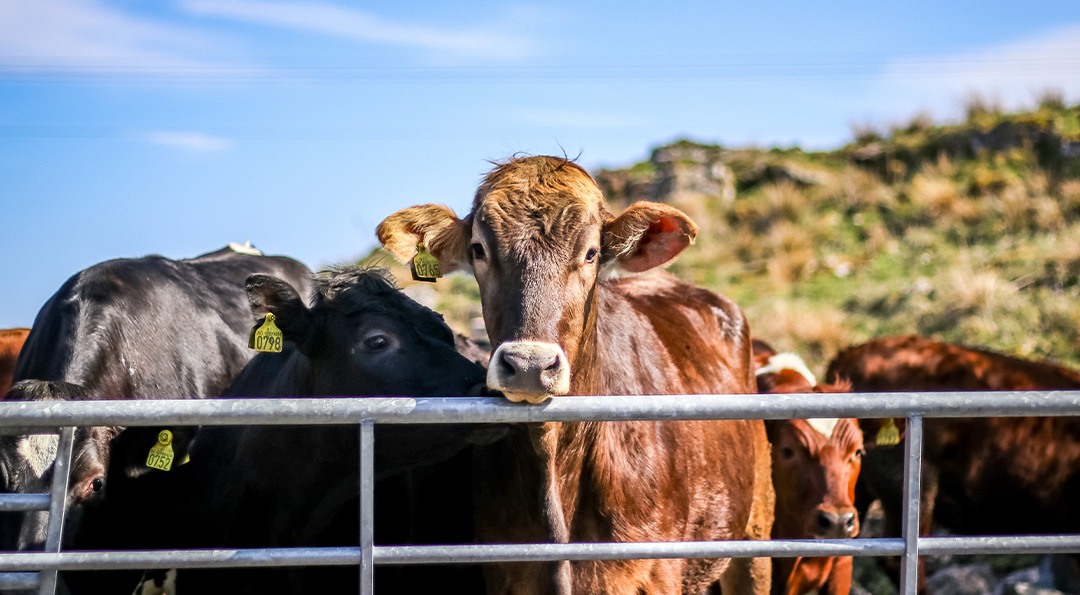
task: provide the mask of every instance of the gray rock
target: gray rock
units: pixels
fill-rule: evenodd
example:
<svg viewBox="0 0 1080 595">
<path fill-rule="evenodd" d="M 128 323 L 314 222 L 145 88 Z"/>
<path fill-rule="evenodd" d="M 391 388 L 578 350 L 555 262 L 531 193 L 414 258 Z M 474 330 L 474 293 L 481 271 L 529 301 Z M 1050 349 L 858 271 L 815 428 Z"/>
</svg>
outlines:
<svg viewBox="0 0 1080 595">
<path fill-rule="evenodd" d="M 996 578 L 989 564 L 982 563 L 980 564 L 953 566 L 941 570 L 933 574 L 926 582 L 927 591 L 931 595 L 986 595 L 994 592 Z"/>
</svg>

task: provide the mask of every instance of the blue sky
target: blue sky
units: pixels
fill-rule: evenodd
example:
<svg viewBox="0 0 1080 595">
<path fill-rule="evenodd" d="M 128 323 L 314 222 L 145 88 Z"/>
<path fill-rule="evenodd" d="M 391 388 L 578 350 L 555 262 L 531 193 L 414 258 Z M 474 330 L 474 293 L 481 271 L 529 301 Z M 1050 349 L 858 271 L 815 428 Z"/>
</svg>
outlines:
<svg viewBox="0 0 1080 595">
<path fill-rule="evenodd" d="M 838 146 L 849 140 L 852 123 L 885 126 L 926 110 L 938 118 L 957 118 L 966 95 L 975 89 L 1007 106 L 1028 105 L 1043 88 L 1061 89 L 1069 102 L 1080 101 L 1080 15 L 1075 2 L 840 2 L 480 3 L 402 1 L 358 3 L 238 0 L 83 1 L 67 0 L 0 0 L 0 198 L 4 220 L 0 249 L 0 328 L 31 325 L 39 307 L 70 275 L 101 260 L 157 253 L 180 259 L 248 239 L 268 253 L 292 255 L 314 268 L 358 257 L 374 246 L 374 226 L 389 213 L 412 204 L 437 201 L 464 212 L 488 161 L 516 153 L 579 155 L 586 168 L 622 167 L 646 158 L 651 147 L 682 137 L 727 144 Z"/>
</svg>

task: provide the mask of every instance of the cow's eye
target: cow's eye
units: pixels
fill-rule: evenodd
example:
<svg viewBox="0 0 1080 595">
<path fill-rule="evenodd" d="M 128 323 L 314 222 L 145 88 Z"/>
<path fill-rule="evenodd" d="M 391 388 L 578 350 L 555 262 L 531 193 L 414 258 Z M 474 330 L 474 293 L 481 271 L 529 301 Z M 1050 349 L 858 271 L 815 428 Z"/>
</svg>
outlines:
<svg viewBox="0 0 1080 595">
<path fill-rule="evenodd" d="M 482 245 L 478 243 L 472 243 L 470 247 L 473 259 L 476 260 L 481 260 L 485 258 L 486 254 L 484 249 Z"/>
<path fill-rule="evenodd" d="M 795 454 L 793 449 L 789 447 L 783 447 L 781 450 L 781 455 L 783 459 L 788 460 L 792 459 Z"/>
<path fill-rule="evenodd" d="M 590 248 L 587 252 L 585 256 L 585 262 L 591 264 L 595 262 L 599 253 L 599 249 L 595 248 Z"/>
<path fill-rule="evenodd" d="M 104 479 L 99 477 L 94 479 L 91 483 L 91 490 L 95 493 L 99 492 L 103 489 L 104 483 Z"/>
<path fill-rule="evenodd" d="M 364 347 L 371 351 L 379 351 L 389 347 L 389 341 L 385 335 L 374 335 L 363 340 Z"/>
</svg>

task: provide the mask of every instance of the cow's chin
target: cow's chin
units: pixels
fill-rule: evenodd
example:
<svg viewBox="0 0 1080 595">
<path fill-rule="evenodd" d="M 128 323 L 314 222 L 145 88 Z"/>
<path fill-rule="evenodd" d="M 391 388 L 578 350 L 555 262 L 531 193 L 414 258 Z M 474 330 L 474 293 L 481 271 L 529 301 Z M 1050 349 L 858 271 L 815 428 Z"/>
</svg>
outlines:
<svg viewBox="0 0 1080 595">
<path fill-rule="evenodd" d="M 520 393 L 508 392 L 504 389 L 502 389 L 505 397 L 512 402 L 518 403 L 522 402 L 526 402 L 530 404 L 542 404 L 553 396 L 547 393 Z"/>
</svg>

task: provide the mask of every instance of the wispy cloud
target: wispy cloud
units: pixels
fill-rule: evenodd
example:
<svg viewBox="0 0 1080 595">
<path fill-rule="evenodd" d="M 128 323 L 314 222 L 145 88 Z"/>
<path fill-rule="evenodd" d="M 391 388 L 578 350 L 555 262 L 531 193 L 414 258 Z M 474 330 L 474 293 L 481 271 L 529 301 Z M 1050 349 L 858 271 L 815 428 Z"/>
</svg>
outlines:
<svg viewBox="0 0 1080 595">
<path fill-rule="evenodd" d="M 937 56 L 922 56 L 896 61 L 885 68 L 874 98 L 885 111 L 927 109 L 939 115 L 954 115 L 964 98 L 973 92 L 1001 102 L 1007 108 L 1030 106 L 1040 92 L 1050 89 L 1062 91 L 1068 100 L 1080 99 L 1080 22 L 996 46 Z"/>
<path fill-rule="evenodd" d="M 187 74 L 211 66 L 203 62 L 183 57 L 200 53 L 208 44 L 206 37 L 196 31 L 125 13 L 96 1 L 58 0 L 27 2 L 20 0 L 0 0 L 0 70 L 34 74 L 49 73 L 62 74 L 74 72 L 105 75 L 160 75 L 182 71 Z"/>
<path fill-rule="evenodd" d="M 151 131 L 135 135 L 137 137 L 154 144 L 198 152 L 220 152 L 230 149 L 233 144 L 231 140 L 202 133 L 186 131 Z"/>
<path fill-rule="evenodd" d="M 351 40 L 455 53 L 460 55 L 508 58 L 520 57 L 532 53 L 532 45 L 524 38 L 491 29 L 451 30 L 392 21 L 366 11 L 318 2 L 231 0 L 183 0 L 180 7 L 195 15 L 230 18 L 239 21 L 302 31 Z"/>
</svg>

